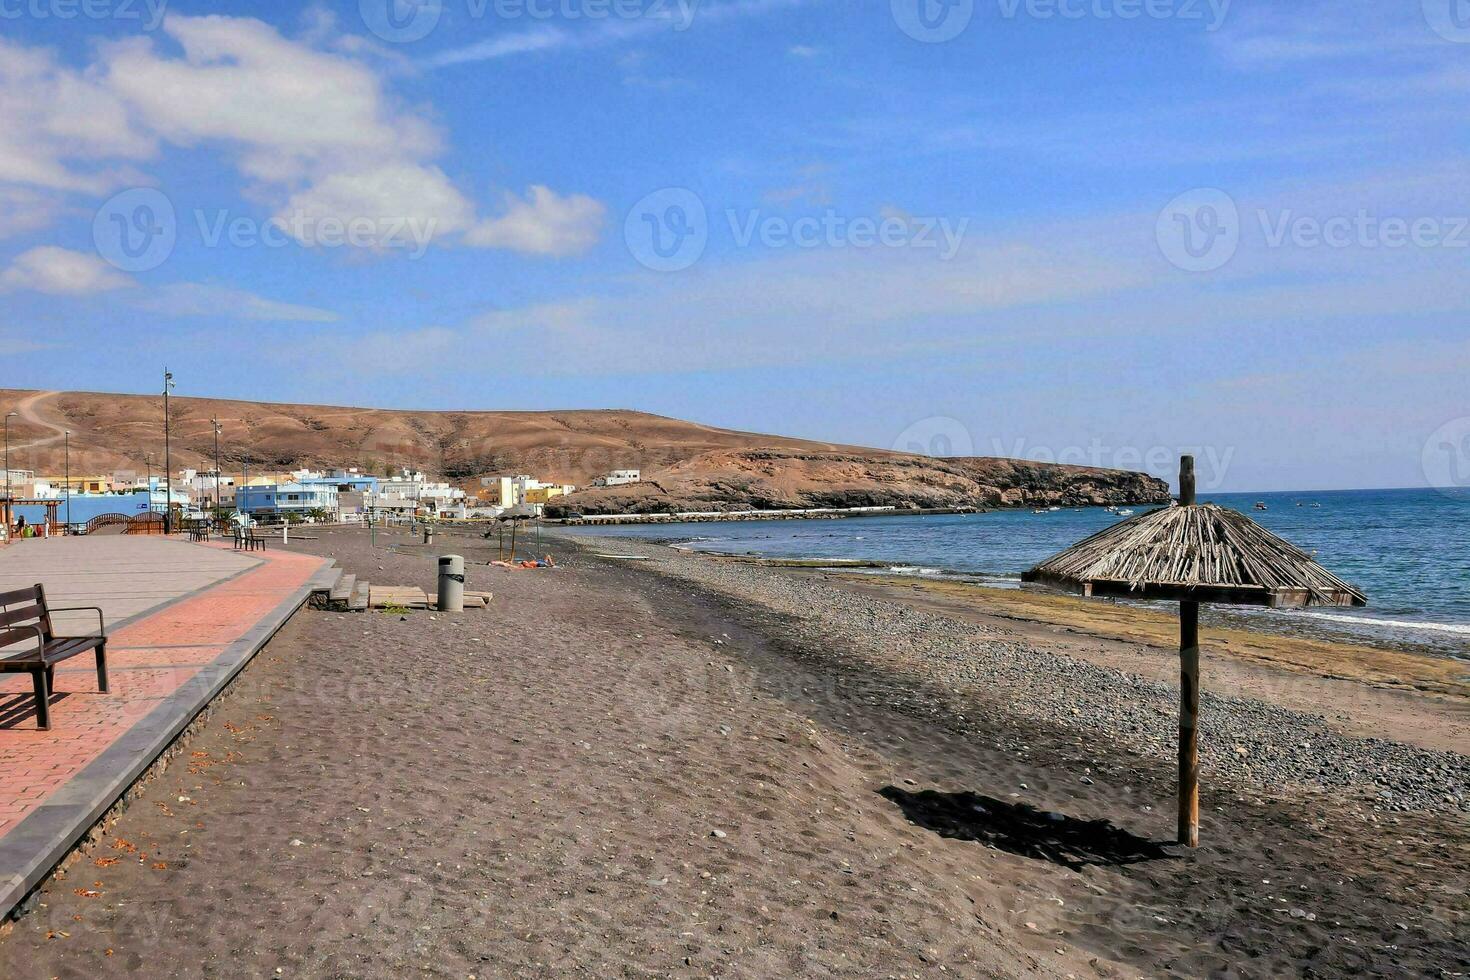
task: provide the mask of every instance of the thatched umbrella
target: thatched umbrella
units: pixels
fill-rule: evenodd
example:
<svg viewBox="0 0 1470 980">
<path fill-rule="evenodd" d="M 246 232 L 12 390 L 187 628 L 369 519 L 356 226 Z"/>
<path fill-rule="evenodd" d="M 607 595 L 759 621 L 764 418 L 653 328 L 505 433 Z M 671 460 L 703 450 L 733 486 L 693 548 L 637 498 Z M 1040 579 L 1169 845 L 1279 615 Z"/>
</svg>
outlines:
<svg viewBox="0 0 1470 980">
<path fill-rule="evenodd" d="M 1193 456 L 1181 457 L 1179 505 L 1160 508 L 1109 527 L 1031 568 L 1021 578 L 1095 596 L 1178 601 L 1180 606 L 1181 703 L 1179 737 L 1179 842 L 1192 847 L 1198 845 L 1198 764 L 1196 728 L 1198 709 L 1198 615 L 1200 602 L 1291 608 L 1311 606 L 1363 606 L 1366 596 L 1322 567 L 1304 552 L 1262 528 L 1243 514 L 1211 504 L 1196 504 Z"/>
</svg>

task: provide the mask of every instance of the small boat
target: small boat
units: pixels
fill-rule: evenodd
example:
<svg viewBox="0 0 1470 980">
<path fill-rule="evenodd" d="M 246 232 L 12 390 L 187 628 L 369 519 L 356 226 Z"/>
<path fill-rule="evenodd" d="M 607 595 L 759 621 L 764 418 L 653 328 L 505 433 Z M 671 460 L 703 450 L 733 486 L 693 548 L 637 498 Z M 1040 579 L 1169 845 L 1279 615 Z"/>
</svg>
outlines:
<svg viewBox="0 0 1470 980">
<path fill-rule="evenodd" d="M 1136 512 L 1132 509 L 1123 508 L 1125 509 L 1119 509 L 1113 512 L 1118 516 L 1123 517 L 1131 516 Z"/>
<path fill-rule="evenodd" d="M 1048 508 L 1048 512 L 1059 512 L 1062 508 L 1059 506 L 1052 506 Z"/>
<path fill-rule="evenodd" d="M 1260 511 L 1267 511 L 1268 508 L 1265 502 L 1261 501 L 1257 501 L 1254 505 L 1254 509 Z"/>
</svg>

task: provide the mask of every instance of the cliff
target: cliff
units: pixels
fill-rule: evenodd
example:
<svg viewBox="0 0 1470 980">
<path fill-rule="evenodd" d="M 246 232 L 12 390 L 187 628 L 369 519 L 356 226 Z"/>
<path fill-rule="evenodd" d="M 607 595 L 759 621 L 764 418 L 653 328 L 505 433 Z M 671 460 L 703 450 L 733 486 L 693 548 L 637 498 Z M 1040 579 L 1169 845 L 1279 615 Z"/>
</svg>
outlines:
<svg viewBox="0 0 1470 980">
<path fill-rule="evenodd" d="M 1170 498 L 1167 483 L 1142 473 L 994 458 L 936 458 L 883 452 L 819 451 L 756 449 L 708 452 L 648 475 L 640 484 L 583 490 L 548 504 L 548 516 L 695 511 L 721 511 L 879 506 L 921 508 L 1133 504 L 1163 504 Z"/>
</svg>

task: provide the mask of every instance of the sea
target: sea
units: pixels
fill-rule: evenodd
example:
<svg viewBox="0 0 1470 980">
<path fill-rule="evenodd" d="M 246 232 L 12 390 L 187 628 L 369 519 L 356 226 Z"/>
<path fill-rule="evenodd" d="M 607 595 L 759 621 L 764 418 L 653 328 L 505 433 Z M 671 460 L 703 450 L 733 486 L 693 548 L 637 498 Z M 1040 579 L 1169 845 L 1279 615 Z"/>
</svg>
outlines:
<svg viewBox="0 0 1470 980">
<path fill-rule="evenodd" d="M 1213 618 L 1272 632 L 1300 632 L 1397 648 L 1419 649 L 1470 660 L 1470 488 L 1199 494 L 1200 499 L 1242 511 L 1368 594 L 1367 608 L 1288 611 L 1257 609 L 1208 610 Z M 1103 508 L 1065 507 L 1057 511 L 1007 510 L 962 515 L 891 515 L 823 520 L 738 521 L 578 527 L 577 535 L 657 541 L 703 551 L 805 559 L 858 559 L 883 563 L 879 573 L 961 579 L 997 587 L 1020 587 L 1020 573 L 1044 558 L 1124 518 Z"/>
</svg>

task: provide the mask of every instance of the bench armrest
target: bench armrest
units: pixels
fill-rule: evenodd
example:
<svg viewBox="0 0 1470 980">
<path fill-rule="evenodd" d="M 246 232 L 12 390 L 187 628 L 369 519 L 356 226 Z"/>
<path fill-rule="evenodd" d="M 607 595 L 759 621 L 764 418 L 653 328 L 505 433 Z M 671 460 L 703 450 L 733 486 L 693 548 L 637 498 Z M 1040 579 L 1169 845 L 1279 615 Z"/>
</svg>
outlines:
<svg viewBox="0 0 1470 980">
<path fill-rule="evenodd" d="M 99 607 L 91 606 L 85 606 L 83 607 L 48 607 L 48 613 L 79 611 L 92 611 L 96 613 L 98 618 L 98 636 L 105 636 L 105 625 L 102 611 Z"/>
</svg>

